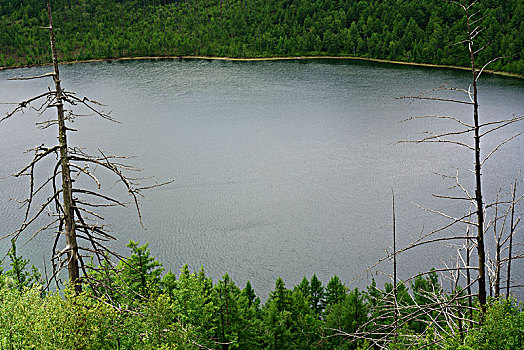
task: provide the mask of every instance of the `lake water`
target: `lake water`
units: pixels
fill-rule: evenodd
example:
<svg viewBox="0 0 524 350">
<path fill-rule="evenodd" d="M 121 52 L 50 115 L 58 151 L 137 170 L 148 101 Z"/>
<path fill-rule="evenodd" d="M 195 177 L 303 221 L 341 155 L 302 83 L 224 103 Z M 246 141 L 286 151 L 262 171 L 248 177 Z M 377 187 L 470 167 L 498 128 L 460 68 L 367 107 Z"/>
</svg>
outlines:
<svg viewBox="0 0 524 350">
<path fill-rule="evenodd" d="M 416 94 L 446 84 L 467 89 L 470 77 L 467 72 L 348 61 L 311 60 L 250 62 L 195 60 L 159 60 L 61 65 L 62 87 L 106 104 L 121 125 L 92 117 L 79 118 L 72 126 L 79 131 L 70 135 L 70 146 L 84 147 L 93 154 L 99 148 L 115 154 L 136 156 L 130 162 L 143 169 L 142 176 L 153 175 L 161 181 L 175 179 L 171 185 L 149 191 L 141 203 L 146 231 L 141 228 L 132 210 L 114 210 L 104 213 L 119 241 L 111 244 L 122 253 L 129 239 L 148 242 L 153 255 L 163 262 L 165 268 L 176 271 L 187 262 L 193 271 L 202 265 L 215 281 L 227 271 L 241 287 L 248 279 L 264 300 L 279 275 L 290 286 L 315 273 L 325 283 L 335 273 L 352 288 L 366 286 L 374 273 L 353 278 L 385 254 L 392 242 L 392 189 L 396 196 L 397 228 L 399 247 L 444 222 L 435 215 L 420 210 L 414 203 L 456 215 L 468 211 L 467 203 L 432 198 L 433 193 L 454 195 L 453 182 L 433 173 L 454 174 L 458 167 L 462 182 L 473 192 L 472 181 L 473 154 L 447 144 L 397 144 L 399 140 L 416 139 L 422 131 L 444 130 L 455 125 L 441 121 L 423 120 L 401 123 L 404 118 L 425 114 L 453 115 L 467 122 L 471 120 L 470 106 L 438 102 L 398 100 L 399 96 Z M 0 124 L 0 225 L 2 233 L 14 230 L 21 219 L 20 206 L 9 198 L 22 199 L 28 190 L 26 179 L 9 177 L 32 157 L 23 151 L 40 144 L 55 144 L 54 129 L 38 130 L 34 124 L 45 117 L 28 111 Z M 479 84 L 482 121 L 511 117 L 524 111 L 524 81 L 485 75 Z M 501 148 L 485 165 L 483 183 L 488 203 L 500 188 L 507 194 L 512 179 L 524 169 L 524 136 Z M 51 69 L 46 67 L 0 71 L 0 102 L 15 102 L 35 95 L 51 86 L 51 81 L 5 81 L 12 76 L 43 74 Z M 440 245 L 412 251 L 398 258 L 401 278 L 453 259 L 457 248 Z M 49 257 L 53 235 L 46 232 L 28 243 L 30 235 L 23 236 L 19 250 L 39 266 Z M 483 141 L 485 153 L 500 141 L 524 128 L 522 123 Z M 524 280 L 524 265 L 514 264 L 515 280 Z M 125 191 L 117 186 L 108 190 L 125 198 Z M 0 246 L 3 255 L 10 243 L 3 239 Z M 377 269 L 390 274 L 390 262 Z M 2 116 L 11 106 L 0 105 Z M 463 234 L 463 227 L 447 233 Z"/>
</svg>

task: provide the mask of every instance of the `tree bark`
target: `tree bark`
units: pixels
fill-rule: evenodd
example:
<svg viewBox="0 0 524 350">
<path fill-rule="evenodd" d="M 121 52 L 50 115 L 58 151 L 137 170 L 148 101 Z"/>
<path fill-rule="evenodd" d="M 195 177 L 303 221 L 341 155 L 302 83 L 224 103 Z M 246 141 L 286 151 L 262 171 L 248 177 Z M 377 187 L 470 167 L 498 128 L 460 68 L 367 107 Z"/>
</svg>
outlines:
<svg viewBox="0 0 524 350">
<path fill-rule="evenodd" d="M 515 179 L 513 186 L 512 197 L 511 208 L 510 231 L 509 243 L 508 262 L 507 270 L 506 293 L 506 299 L 509 299 L 510 290 L 511 272 L 512 253 L 513 241 L 513 237 L 515 230 L 514 215 L 515 201 L 516 191 L 517 179 Z"/>
<path fill-rule="evenodd" d="M 498 209 L 499 196 L 497 194 L 495 206 L 495 217 L 493 223 L 494 234 L 496 239 L 495 265 L 495 271 L 493 292 L 495 298 L 498 298 L 500 293 L 501 267 L 501 246 L 502 232 L 504 227 L 504 223 L 502 226 L 501 231 L 499 235 L 497 233 Z"/>
<path fill-rule="evenodd" d="M 394 310 L 394 326 L 395 330 L 394 339 L 396 343 L 397 337 L 397 331 L 398 313 L 397 290 L 397 259 L 396 252 L 397 254 L 396 247 L 396 226 L 395 203 L 395 195 L 392 189 L 392 208 L 393 230 L 393 280 Z"/>
<path fill-rule="evenodd" d="M 473 35 L 470 23 L 469 9 L 465 6 L 465 11 L 467 23 L 468 41 L 468 47 L 470 55 L 472 77 L 473 95 L 473 108 L 474 132 L 475 174 L 475 196 L 477 220 L 477 249 L 479 265 L 478 268 L 478 289 L 479 301 L 483 314 L 486 309 L 485 255 L 484 238 L 484 209 L 481 183 L 480 134 L 480 127 L 478 111 L 477 73 L 475 62 L 475 53 L 473 47 Z"/>
<path fill-rule="evenodd" d="M 74 206 L 72 192 L 72 181 L 70 173 L 70 168 L 68 156 L 67 129 L 65 123 L 63 100 L 63 96 L 62 92 L 58 66 L 58 61 L 52 19 L 50 0 L 47 0 L 47 8 L 49 20 L 49 25 L 50 41 L 54 71 L 54 79 L 56 94 L 56 102 L 58 125 L 58 135 L 60 155 L 60 163 L 62 176 L 63 214 L 64 233 L 66 237 L 67 260 L 67 264 L 70 283 L 74 286 L 75 293 L 79 294 L 82 290 L 79 280 L 79 276 L 78 247 L 76 237 Z"/>
</svg>

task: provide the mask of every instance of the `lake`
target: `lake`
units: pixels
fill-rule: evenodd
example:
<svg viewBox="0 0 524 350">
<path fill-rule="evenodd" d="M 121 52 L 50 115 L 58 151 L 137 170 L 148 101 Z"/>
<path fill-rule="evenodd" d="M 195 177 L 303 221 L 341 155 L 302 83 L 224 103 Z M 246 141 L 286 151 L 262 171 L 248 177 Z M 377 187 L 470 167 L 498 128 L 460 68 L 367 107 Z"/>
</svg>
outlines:
<svg viewBox="0 0 524 350">
<path fill-rule="evenodd" d="M 70 135 L 70 146 L 84 147 L 93 154 L 99 149 L 120 155 L 136 156 L 128 161 L 143 170 L 140 176 L 155 176 L 159 181 L 176 180 L 170 185 L 148 191 L 141 204 L 146 230 L 142 229 L 133 210 L 110 210 L 103 213 L 119 240 L 111 245 L 121 252 L 126 252 L 125 244 L 131 239 L 149 243 L 152 254 L 169 270 L 177 271 L 185 262 L 195 271 L 202 265 L 215 281 L 226 272 L 242 287 L 248 279 L 263 300 L 280 275 L 290 287 L 315 273 L 325 284 L 334 273 L 352 288 L 366 286 L 374 275 L 384 282 L 381 272 L 391 273 L 391 262 L 356 277 L 392 248 L 392 190 L 396 197 L 396 216 L 399 247 L 445 223 L 436 215 L 419 209 L 415 204 L 456 215 L 468 212 L 468 203 L 434 198 L 432 194 L 456 195 L 452 180 L 435 174 L 454 175 L 458 167 L 461 181 L 473 194 L 473 153 L 448 144 L 396 143 L 420 137 L 420 132 L 446 130 L 456 125 L 442 120 L 401 121 L 412 116 L 429 114 L 452 115 L 470 123 L 471 107 L 445 102 L 400 100 L 396 97 L 416 94 L 445 85 L 467 89 L 470 77 L 468 72 L 352 61 L 308 60 L 241 62 L 181 59 L 85 63 L 60 66 L 63 88 L 104 103 L 120 124 L 93 117 L 81 117 L 71 126 L 79 131 Z M 23 216 L 15 199 L 22 199 L 28 191 L 27 179 L 9 177 L 32 158 L 23 151 L 43 143 L 55 144 L 54 128 L 41 131 L 34 124 L 44 118 L 31 110 L 0 124 L 0 226 L 3 234 L 15 229 Z M 479 85 L 480 118 L 483 122 L 522 114 L 524 107 L 524 80 L 485 75 Z M 487 203 L 493 200 L 500 188 L 507 195 L 512 179 L 524 170 L 523 136 L 506 145 L 484 164 L 483 183 Z M 52 81 L 6 81 L 9 77 L 42 74 L 51 70 L 47 67 L 0 71 L 0 102 L 16 102 L 45 91 Z M 413 250 L 399 257 L 399 278 L 454 260 L 457 248 L 440 245 Z M 50 256 L 52 233 L 45 233 L 29 242 L 30 235 L 22 236 L 18 249 L 40 267 Z M 485 154 L 500 141 L 524 129 L 523 122 L 486 138 L 482 145 Z M 126 192 L 111 180 L 104 189 L 125 199 Z M 514 264 L 514 280 L 524 280 L 524 264 Z M 0 241 L 2 257 L 8 249 L 9 241 Z M 464 234 L 463 226 L 446 234 Z M 3 104 L 0 109 L 2 115 L 12 106 Z M 489 231 L 486 238 L 492 242 L 493 232 Z"/>
</svg>

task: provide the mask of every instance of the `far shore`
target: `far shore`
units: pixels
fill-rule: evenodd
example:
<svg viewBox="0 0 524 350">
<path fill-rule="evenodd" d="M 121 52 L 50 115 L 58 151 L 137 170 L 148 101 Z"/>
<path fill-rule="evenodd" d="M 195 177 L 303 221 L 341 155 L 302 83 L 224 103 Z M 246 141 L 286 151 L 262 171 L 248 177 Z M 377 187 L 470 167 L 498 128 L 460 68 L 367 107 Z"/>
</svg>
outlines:
<svg viewBox="0 0 524 350">
<path fill-rule="evenodd" d="M 229 61 L 243 61 L 247 62 L 258 61 L 300 60 L 315 60 L 319 59 L 336 60 L 356 60 L 401 65 L 437 68 L 469 71 L 470 68 L 461 66 L 445 65 L 388 60 L 361 57 L 345 56 L 301 56 L 279 57 L 255 58 L 214 57 L 206 56 L 138 56 L 136 57 L 106 58 L 85 60 L 63 61 L 59 64 L 73 64 L 80 63 L 103 62 L 111 62 L 131 60 L 151 60 L 174 59 L 216 60 Z M 485 73 L 493 74 L 503 76 L 524 79 L 524 75 L 500 71 L 484 70 Z M 31 65 L 27 65 L 8 67 L 0 67 L 0 71 L 22 68 L 45 66 L 50 66 L 51 62 L 47 64 Z"/>
</svg>

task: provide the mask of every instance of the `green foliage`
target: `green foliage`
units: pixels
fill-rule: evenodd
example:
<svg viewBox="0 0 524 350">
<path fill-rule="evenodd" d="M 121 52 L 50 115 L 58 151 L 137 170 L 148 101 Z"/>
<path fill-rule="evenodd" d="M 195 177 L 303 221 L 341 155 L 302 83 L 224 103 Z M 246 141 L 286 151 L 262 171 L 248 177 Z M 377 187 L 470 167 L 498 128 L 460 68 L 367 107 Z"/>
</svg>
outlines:
<svg viewBox="0 0 524 350">
<path fill-rule="evenodd" d="M 21 291 L 25 288 L 29 288 L 40 283 L 41 276 L 38 270 L 32 264 L 31 271 L 26 270 L 29 261 L 20 256 L 17 256 L 15 239 L 11 240 L 11 247 L 8 253 L 11 269 L 6 271 L 2 277 L 2 268 L 0 265 L 0 288 L 6 286 L 9 288 L 15 288 Z"/>
<path fill-rule="evenodd" d="M 524 349 L 524 311 L 522 305 L 518 305 L 515 300 L 508 300 L 502 299 L 493 301 L 487 310 L 484 320 L 484 324 L 479 328 L 468 333 L 460 349 L 508 350 L 513 349 Z"/>
<path fill-rule="evenodd" d="M 170 272 L 162 278 L 162 274 L 164 270 L 161 263 L 157 261 L 151 255 L 147 244 L 140 246 L 138 242 L 130 241 L 127 246 L 131 251 L 131 256 L 121 259 L 116 268 L 110 263 L 107 257 L 96 268 L 92 262 L 87 277 L 97 286 L 90 292 L 96 296 L 102 296 L 108 299 L 113 303 L 125 305 L 129 307 L 159 293 L 164 290 L 169 293 L 173 289 L 176 282 L 176 276 Z"/>
<path fill-rule="evenodd" d="M 343 301 L 346 297 L 346 288 L 337 275 L 334 275 L 327 284 L 325 292 L 325 304 L 326 308 L 328 308 Z"/>
<path fill-rule="evenodd" d="M 232 344 L 240 349 L 248 349 L 259 348 L 261 343 L 260 324 L 260 312 L 258 307 L 261 301 L 257 300 L 249 281 L 242 292 L 230 278 L 226 273 L 216 286 L 214 286 L 214 299 L 218 308 L 216 322 L 216 330 L 214 338 L 220 343 L 225 344 Z"/>
<path fill-rule="evenodd" d="M 177 316 L 172 306 L 172 300 L 167 294 L 161 294 L 145 301 L 141 306 L 142 317 L 133 317 L 128 320 L 128 327 L 139 331 L 137 334 L 141 344 L 138 348 L 153 349 L 179 349 L 186 348 L 187 338 L 187 333 L 177 321 Z"/>
<path fill-rule="evenodd" d="M 256 295 L 254 290 L 251 285 L 252 284 L 248 281 L 247 280 L 246 286 L 242 292 L 242 294 L 244 297 L 247 303 L 247 307 L 251 309 L 251 306 L 257 306 L 260 304 L 260 300 Z"/>
<path fill-rule="evenodd" d="M 219 0 L 204 0 L 195 2 L 136 0 L 110 1 L 106 0 L 76 1 L 56 0 L 52 3 L 59 50 L 62 60 L 79 60 L 136 56 L 179 56 L 183 55 L 249 57 L 300 56 L 356 56 L 414 62 L 467 65 L 468 59 L 463 47 L 454 44 L 464 38 L 463 14 L 458 6 L 437 0 L 411 0 L 405 1 L 385 0 L 325 0 L 312 2 L 307 0 L 287 1 L 268 0 L 263 2 L 232 0 L 225 3 Z M 47 25 L 43 3 L 36 0 L 13 1 L 0 0 L 0 66 L 44 63 L 50 60 L 47 33 L 38 27 Z M 524 74 L 524 31 L 522 25 L 523 4 L 519 1 L 483 1 L 479 9 L 486 17 L 478 48 L 490 39 L 493 43 L 481 54 L 479 64 L 500 56 L 510 57 L 494 64 L 494 69 Z"/>
<path fill-rule="evenodd" d="M 209 345 L 214 336 L 217 325 L 216 318 L 218 308 L 212 297 L 212 282 L 205 275 L 203 269 L 197 274 L 190 272 L 186 264 L 180 271 L 179 278 L 173 291 L 172 308 L 182 328 L 186 330 L 189 337 L 190 337 L 200 344 Z"/>
<path fill-rule="evenodd" d="M 366 323 L 368 319 L 369 306 L 366 302 L 365 295 L 356 288 L 348 293 L 349 294 L 337 303 L 330 305 L 326 311 L 325 322 L 325 326 L 329 329 L 333 329 L 347 333 L 352 333 L 357 331 L 357 329 Z M 348 345 L 346 339 L 339 337 L 330 338 L 330 345 L 334 348 L 342 348 L 357 349 L 358 342 Z"/>
<path fill-rule="evenodd" d="M 474 312 L 474 317 L 476 321 L 466 333 L 462 335 L 458 334 L 448 336 L 444 341 L 438 344 L 434 344 L 431 339 L 429 332 L 425 339 L 421 338 L 419 344 L 420 346 L 431 350 L 436 349 L 459 350 L 475 350 L 479 349 L 494 350 L 503 350 L 524 349 L 524 313 L 523 306 L 513 299 L 508 299 L 502 297 L 489 301 L 486 312 L 483 318 L 478 310 Z"/>
<path fill-rule="evenodd" d="M 292 289 L 287 288 L 281 277 L 277 279 L 266 303 L 262 304 L 248 281 L 242 291 L 227 273 L 215 285 L 202 268 L 197 272 L 191 272 L 186 264 L 180 271 L 178 277 L 170 271 L 162 277 L 161 264 L 152 258 L 147 246 L 130 242 L 131 255 L 120 264 L 120 269 L 98 269 L 89 277 L 107 282 L 109 276 L 115 283 L 96 295 L 92 292 L 76 295 L 71 290 L 43 295 L 26 270 L 27 261 L 16 255 L 16 247 L 10 250 L 11 264 L 8 273 L 0 274 L 0 349 L 196 349 L 203 348 L 242 349 L 368 349 L 370 342 L 337 335 L 369 331 L 388 332 L 393 322 L 391 311 L 392 285 L 387 283 L 382 291 L 373 281 L 366 291 L 348 290 L 337 276 L 333 276 L 325 288 L 314 274 L 310 282 L 305 277 L 300 284 Z M 417 346 L 433 349 L 441 348 L 469 350 L 476 349 L 518 349 L 524 347 L 524 313 L 522 307 L 512 300 L 500 299 L 491 302 L 480 326 L 473 324 L 464 324 L 465 335 L 461 336 L 436 314 L 412 314 L 399 330 L 399 338 L 390 348 L 403 349 L 412 343 L 413 337 L 419 335 Z M 410 284 L 411 292 L 403 282 L 397 284 L 397 304 L 401 306 L 400 317 L 412 312 L 415 304 L 432 306 L 436 298 L 450 301 L 453 297 L 442 290 L 435 272 L 416 277 Z M 449 334 L 448 338 L 440 339 L 435 336 L 437 332 L 441 334 Z M 24 286 L 14 282 L 17 272 Z M 477 321 L 481 320 L 480 312 L 473 312 Z M 429 319 L 439 321 L 427 327 Z M 319 305 L 326 309 L 318 315 Z M 118 296 L 129 292 L 126 298 Z"/>
<path fill-rule="evenodd" d="M 163 291 L 172 296 L 174 295 L 174 289 L 175 291 L 177 281 L 176 280 L 176 276 L 171 270 L 163 276 L 161 282 L 161 286 Z"/>
<path fill-rule="evenodd" d="M 311 277 L 310 286 L 310 302 L 311 308 L 313 312 L 320 316 L 323 310 L 324 306 L 324 288 L 321 281 L 317 278 L 315 274 Z"/>
<path fill-rule="evenodd" d="M 0 348 L 6 349 L 141 349 L 178 348 L 186 343 L 185 334 L 174 320 L 168 296 L 153 298 L 143 303 L 141 314 L 118 311 L 107 304 L 84 294 L 74 296 L 70 290 L 66 290 L 63 297 L 56 293 L 50 294 L 42 299 L 38 288 L 28 288 L 20 293 L 7 289 L 0 290 Z"/>
<path fill-rule="evenodd" d="M 291 291 L 285 288 L 285 284 L 282 278 L 278 277 L 275 283 L 275 290 L 270 293 L 270 301 L 274 304 L 276 312 L 282 312 L 288 310 L 290 306 L 291 299 L 290 294 L 291 296 Z"/>
<path fill-rule="evenodd" d="M 310 293 L 310 287 L 309 280 L 304 276 L 301 282 L 298 286 L 295 287 L 295 289 L 299 289 L 302 293 L 305 296 L 309 297 Z"/>
<path fill-rule="evenodd" d="M 118 266 L 120 271 L 118 275 L 121 281 L 127 288 L 128 294 L 132 297 L 147 298 L 153 294 L 159 292 L 160 288 L 161 275 L 164 270 L 161 263 L 157 261 L 150 255 L 150 251 L 147 244 L 140 246 L 138 242 L 130 241 L 127 247 L 131 249 L 131 255 L 121 261 Z"/>
<path fill-rule="evenodd" d="M 270 297 L 267 303 L 263 306 L 262 311 L 263 323 L 266 330 L 264 334 L 264 348 L 273 349 L 311 349 L 318 348 L 321 338 L 321 322 L 311 308 L 310 300 L 310 296 L 304 295 L 302 291 L 298 287 L 293 290 L 285 288 L 285 282 L 279 277 L 275 284 L 275 290 L 270 293 Z"/>
</svg>

